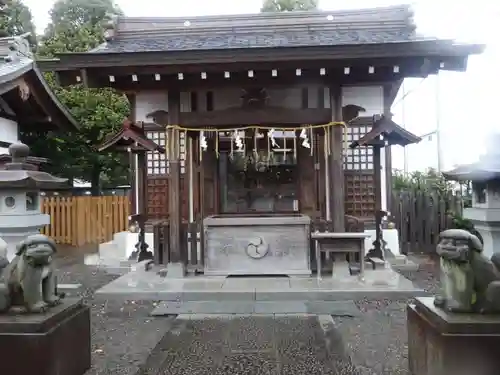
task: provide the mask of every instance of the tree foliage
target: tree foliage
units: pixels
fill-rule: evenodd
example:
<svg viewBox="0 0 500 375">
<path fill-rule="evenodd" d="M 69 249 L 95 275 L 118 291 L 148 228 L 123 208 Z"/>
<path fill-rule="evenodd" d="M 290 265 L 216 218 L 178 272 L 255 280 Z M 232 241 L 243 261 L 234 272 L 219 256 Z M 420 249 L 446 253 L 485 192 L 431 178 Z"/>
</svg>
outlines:
<svg viewBox="0 0 500 375">
<path fill-rule="evenodd" d="M 30 33 L 29 39 L 33 46 L 36 42 L 36 35 L 31 12 L 27 6 L 25 6 L 21 0 L 6 0 L 4 1 L 0 1 L 0 37 L 13 36 L 21 35 L 26 33 Z"/>
<path fill-rule="evenodd" d="M 421 190 L 432 191 L 440 193 L 447 193 L 453 190 L 453 184 L 445 179 L 443 175 L 432 168 L 429 168 L 426 172 L 416 171 L 409 174 L 405 174 L 397 170 L 393 176 L 393 189 L 397 191 L 406 190 Z"/>
<path fill-rule="evenodd" d="M 108 135 L 117 131 L 120 127 L 125 117 L 129 115 L 129 104 L 125 95 L 120 95 L 109 89 L 90 89 L 78 85 L 67 87 L 58 87 L 52 75 L 48 74 L 46 78 L 59 99 L 70 111 L 80 126 L 80 132 L 50 133 L 42 136 L 35 133 L 22 135 L 25 142 L 30 144 L 33 155 L 48 157 L 53 162 L 49 168 L 50 172 L 69 178 L 92 182 L 93 193 L 98 193 L 101 183 L 118 184 L 127 183 L 128 169 L 126 156 L 112 152 L 99 154 L 95 149 Z M 103 41 L 103 24 L 111 14 L 122 14 L 110 0 L 57 0 L 51 12 L 51 23 L 47 28 L 38 51 L 39 57 L 52 57 L 61 52 L 80 52 L 95 48 Z"/>
<path fill-rule="evenodd" d="M 297 11 L 301 11 L 314 10 L 318 9 L 318 0 L 264 0 L 261 10 L 261 12 L 278 12 Z"/>
</svg>

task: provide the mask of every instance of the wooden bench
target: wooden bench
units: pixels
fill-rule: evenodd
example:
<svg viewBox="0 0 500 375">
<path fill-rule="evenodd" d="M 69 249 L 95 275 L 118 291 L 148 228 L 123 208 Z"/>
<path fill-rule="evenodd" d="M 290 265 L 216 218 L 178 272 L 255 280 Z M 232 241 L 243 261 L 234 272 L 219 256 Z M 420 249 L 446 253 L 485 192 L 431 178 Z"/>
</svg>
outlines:
<svg viewBox="0 0 500 375">
<path fill-rule="evenodd" d="M 320 233 L 312 233 L 311 237 L 314 241 L 317 270 L 317 277 L 321 279 L 321 253 L 354 254 L 359 254 L 360 266 L 360 278 L 362 278 L 364 274 L 365 264 L 364 265 L 365 251 L 365 239 L 370 237 L 370 235 L 363 232 L 322 232 Z"/>
</svg>

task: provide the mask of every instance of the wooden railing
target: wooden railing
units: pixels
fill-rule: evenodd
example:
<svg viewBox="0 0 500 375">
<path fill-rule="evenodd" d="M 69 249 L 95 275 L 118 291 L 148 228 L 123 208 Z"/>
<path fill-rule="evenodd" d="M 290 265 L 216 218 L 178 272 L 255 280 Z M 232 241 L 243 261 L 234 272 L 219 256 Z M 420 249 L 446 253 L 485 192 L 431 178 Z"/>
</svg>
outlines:
<svg viewBox="0 0 500 375">
<path fill-rule="evenodd" d="M 89 244 L 99 244 L 111 240 L 114 233 L 128 230 L 129 200 L 127 196 L 80 196 L 78 197 L 56 197 L 44 198 L 41 204 L 42 212 L 50 215 L 50 224 L 41 230 L 42 233 L 53 238 L 57 243 L 75 246 L 81 246 Z"/>
</svg>

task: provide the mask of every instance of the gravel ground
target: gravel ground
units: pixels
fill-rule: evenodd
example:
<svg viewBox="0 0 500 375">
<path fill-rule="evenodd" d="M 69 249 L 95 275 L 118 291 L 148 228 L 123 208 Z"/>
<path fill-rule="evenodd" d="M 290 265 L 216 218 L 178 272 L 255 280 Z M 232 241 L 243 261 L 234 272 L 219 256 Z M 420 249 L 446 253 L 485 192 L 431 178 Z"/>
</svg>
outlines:
<svg viewBox="0 0 500 375">
<path fill-rule="evenodd" d="M 83 257 L 79 254 L 58 260 L 58 278 L 60 283 L 80 283 L 84 286 L 79 293 L 91 307 L 92 327 L 92 367 L 85 375 L 124 374 L 135 374 L 141 364 L 145 363 L 150 353 L 165 334 L 172 322 L 171 318 L 152 318 L 148 316 L 155 303 L 148 301 L 111 301 L 94 298 L 94 291 L 117 277 L 100 270 L 83 264 Z M 380 300 L 368 301 L 355 302 L 364 315 L 353 318 L 334 318 L 340 334 L 353 363 L 358 369 L 359 375 L 389 375 L 408 374 L 407 365 L 407 339 L 405 307 L 408 301 Z M 402 273 L 419 286 L 431 292 L 436 291 L 437 281 L 437 267 L 435 261 L 422 257 L 414 259 L 420 266 L 418 271 Z"/>
<path fill-rule="evenodd" d="M 91 308 L 92 352 L 92 367 L 85 375 L 120 375 L 135 374 L 143 363 L 145 363 L 150 353 L 167 331 L 172 318 L 166 318 L 152 319 L 149 314 L 156 304 L 150 301 L 117 301 L 106 300 L 94 297 L 94 291 L 105 285 L 117 277 L 95 267 L 83 265 L 83 256 L 73 256 L 57 260 L 58 276 L 58 283 L 82 283 L 82 288 L 78 293 Z"/>
<path fill-rule="evenodd" d="M 351 356 L 353 364 L 357 367 L 360 375 L 409 375 L 407 358 L 408 354 L 407 339 L 406 310 L 407 300 L 379 300 L 375 301 L 360 301 L 355 303 L 363 313 L 361 316 L 352 318 L 334 318 L 347 349 Z M 425 257 L 412 257 L 413 261 L 419 265 L 419 270 L 411 272 L 401 272 L 404 276 L 410 279 L 418 286 L 432 293 L 436 292 L 438 285 L 438 263 L 433 259 Z"/>
</svg>

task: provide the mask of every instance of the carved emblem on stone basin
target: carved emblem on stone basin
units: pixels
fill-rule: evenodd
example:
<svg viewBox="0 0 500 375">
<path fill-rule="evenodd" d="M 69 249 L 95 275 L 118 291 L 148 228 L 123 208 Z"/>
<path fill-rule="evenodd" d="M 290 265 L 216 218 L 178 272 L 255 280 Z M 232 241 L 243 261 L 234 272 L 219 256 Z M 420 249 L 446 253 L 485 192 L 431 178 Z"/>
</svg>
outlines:
<svg viewBox="0 0 500 375">
<path fill-rule="evenodd" d="M 261 237 L 258 237 L 251 239 L 248 243 L 246 247 L 246 252 L 248 256 L 254 259 L 260 259 L 264 257 L 268 254 L 269 250 L 269 246 L 265 240 Z"/>
</svg>

